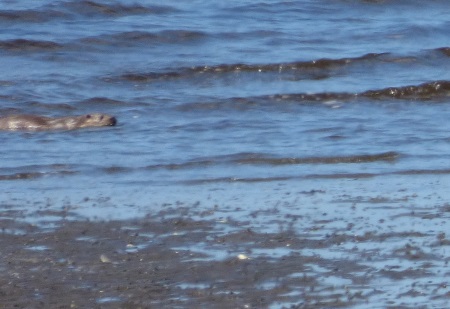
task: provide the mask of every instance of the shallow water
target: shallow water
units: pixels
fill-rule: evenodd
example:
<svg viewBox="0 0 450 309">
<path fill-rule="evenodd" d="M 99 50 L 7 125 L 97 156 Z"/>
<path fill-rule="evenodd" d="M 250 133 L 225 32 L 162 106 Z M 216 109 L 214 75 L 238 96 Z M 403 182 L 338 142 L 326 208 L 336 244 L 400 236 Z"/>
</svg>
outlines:
<svg viewBox="0 0 450 309">
<path fill-rule="evenodd" d="M 0 2 L 0 63 L 2 70 L 0 81 L 0 115 L 23 113 L 60 116 L 99 112 L 115 115 L 119 122 L 116 127 L 63 132 L 0 132 L 0 201 L 3 208 L 23 210 L 21 219 L 36 224 L 48 220 L 36 211 L 44 209 L 69 209 L 82 218 L 99 219 L 127 219 L 157 212 L 166 207 L 180 205 L 205 208 L 217 207 L 217 219 L 243 220 L 260 232 L 278 230 L 284 215 L 308 217 L 304 225 L 293 225 L 295 232 L 300 234 L 320 221 L 323 213 L 328 213 L 326 228 L 320 229 L 319 238 L 338 232 L 351 224 L 357 236 L 367 233 L 422 233 L 433 239 L 442 233 L 448 233 L 445 222 L 450 178 L 449 149 L 450 38 L 448 34 L 450 3 L 438 0 L 428 3 L 426 11 L 420 1 L 230 1 L 226 2 L 182 1 L 162 5 L 154 1 L 17 1 Z M 396 282 L 399 292 L 376 300 L 387 305 L 415 280 Z M 434 213 L 439 219 L 403 215 L 417 210 Z M 404 296 L 403 303 L 430 304 L 431 297 L 409 302 Z M 251 214 L 274 208 L 259 220 Z M 429 242 L 411 234 L 410 239 L 426 246 Z M 349 248 L 343 248 L 337 256 L 340 260 L 349 254 Z M 323 254 L 331 258 L 333 253 L 312 250 L 311 254 Z M 387 250 L 405 245 L 394 242 Z M 440 258 L 447 260 L 445 249 Z M 388 227 L 380 221 L 392 221 Z"/>
</svg>

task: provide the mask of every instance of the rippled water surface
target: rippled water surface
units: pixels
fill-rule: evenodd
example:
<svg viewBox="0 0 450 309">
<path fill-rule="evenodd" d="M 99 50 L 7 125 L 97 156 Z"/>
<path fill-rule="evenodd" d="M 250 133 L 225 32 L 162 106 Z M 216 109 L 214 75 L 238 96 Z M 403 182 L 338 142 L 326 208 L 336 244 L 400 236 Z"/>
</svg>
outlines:
<svg viewBox="0 0 450 309">
<path fill-rule="evenodd" d="M 0 3 L 0 115 L 35 114 L 55 117 L 100 112 L 116 116 L 119 124 L 114 127 L 51 132 L 0 132 L 0 201 L 4 208 L 15 207 L 24 211 L 24 220 L 39 222 L 42 218 L 33 214 L 41 208 L 60 209 L 68 206 L 84 218 L 123 219 L 159 211 L 168 205 L 215 207 L 219 217 L 247 220 L 260 232 L 277 230 L 285 215 L 305 216 L 307 221 L 290 226 L 297 233 L 304 233 L 305 225 L 320 226 L 316 236 L 324 238 L 334 233 L 360 235 L 391 233 L 408 237 L 391 237 L 375 258 L 381 269 L 391 262 L 381 251 L 395 252 L 406 245 L 416 244 L 433 257 L 432 265 L 418 282 L 414 276 L 401 281 L 380 275 L 392 287 L 392 294 L 381 292 L 384 282 L 365 294 L 366 299 L 385 305 L 427 305 L 431 300 L 445 302 L 445 297 L 419 297 L 410 287 L 427 281 L 445 283 L 446 265 L 437 260 L 448 261 L 448 246 L 439 249 L 426 247 L 439 235 L 449 234 L 447 226 L 450 177 L 450 34 L 450 2 L 439 0 L 427 2 L 425 10 L 423 1 L 167 1 L 44 1 L 8 0 Z M 357 259 L 348 247 L 309 253 L 342 259 Z M 253 222 L 250 213 L 276 209 Z M 400 264 L 408 270 L 423 267 L 413 260 L 411 265 Z M 435 214 L 433 218 L 416 216 L 419 210 Z M 330 279 L 326 284 L 352 284 Z M 369 241 L 382 246 L 380 238 Z"/>
</svg>

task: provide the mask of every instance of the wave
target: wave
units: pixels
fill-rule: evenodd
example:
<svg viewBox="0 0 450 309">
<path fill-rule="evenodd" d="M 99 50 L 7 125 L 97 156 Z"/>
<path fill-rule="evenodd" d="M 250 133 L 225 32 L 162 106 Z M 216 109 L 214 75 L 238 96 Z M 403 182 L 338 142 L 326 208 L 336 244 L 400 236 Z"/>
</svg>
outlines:
<svg viewBox="0 0 450 309">
<path fill-rule="evenodd" d="M 20 166 L 12 168 L 0 168 L 0 181 L 15 180 L 31 180 L 52 175 L 64 176 L 78 173 L 69 166 L 64 164 L 51 164 L 47 165 L 43 165 L 34 165 Z"/>
<path fill-rule="evenodd" d="M 273 182 L 306 179 L 363 179 L 387 176 L 396 175 L 411 176 L 434 175 L 446 175 L 450 174 L 450 169 L 431 169 L 429 170 L 407 170 L 383 173 L 343 173 L 321 174 L 310 174 L 299 176 L 285 176 L 263 177 L 225 177 L 211 178 L 193 179 L 182 181 L 183 184 L 190 185 L 197 185 L 219 183 L 243 183 L 266 182 Z"/>
<path fill-rule="evenodd" d="M 7 22 L 39 23 L 59 19 L 74 19 L 78 17 L 112 17 L 134 15 L 159 14 L 164 14 L 170 12 L 177 11 L 173 8 L 168 6 L 158 5 L 145 6 L 137 4 L 131 4 L 127 5 L 116 2 L 109 3 L 105 2 L 86 0 L 81 1 L 74 1 L 58 2 L 57 4 L 45 5 L 37 9 L 29 10 L 0 10 L 0 21 Z"/>
<path fill-rule="evenodd" d="M 93 37 L 84 38 L 79 41 L 83 44 L 88 44 L 89 47 L 96 46 L 107 46 L 116 48 L 121 47 L 132 47 L 139 46 L 144 44 L 145 46 L 159 44 L 181 44 L 185 45 L 203 38 L 207 37 L 206 33 L 199 31 L 177 30 L 166 30 L 158 32 L 152 32 L 136 31 L 124 32 L 116 34 L 109 34 Z M 140 76 L 148 75 L 149 79 L 144 79 L 141 81 L 147 81 L 159 78 L 152 73 L 136 73 L 138 82 L 141 80 Z M 126 74 L 122 79 L 134 81 L 136 80 L 132 77 L 128 78 Z M 161 74 L 167 76 L 173 74 L 172 72 Z"/>
<path fill-rule="evenodd" d="M 317 157 L 295 158 L 272 158 L 256 156 L 251 156 L 247 158 L 240 159 L 234 160 L 234 163 L 243 164 L 258 164 L 281 165 L 313 164 L 328 164 L 351 163 L 367 163 L 379 161 L 394 161 L 401 155 L 396 152 L 384 152 L 386 153 L 363 155 L 333 156 L 325 157 Z"/>
<path fill-rule="evenodd" d="M 59 49 L 63 47 L 63 46 L 57 43 L 50 41 L 39 40 L 19 39 L 13 39 L 11 40 L 6 40 L 0 41 L 0 49 L 11 51 L 45 51 Z"/>
<path fill-rule="evenodd" d="M 242 63 L 232 64 L 224 64 L 212 66 L 196 66 L 188 68 L 180 68 L 174 71 L 156 72 L 136 72 L 123 74 L 115 77 L 108 77 L 104 79 L 116 81 L 121 80 L 135 82 L 150 82 L 156 80 L 160 80 L 178 78 L 189 78 L 193 75 L 202 74 L 222 74 L 242 72 L 268 73 L 273 72 L 277 73 L 294 72 L 308 70 L 328 69 L 332 67 L 339 67 L 362 61 L 371 61 L 388 54 L 383 53 L 377 54 L 371 53 L 360 57 L 335 59 L 320 59 L 309 61 L 304 61 L 284 63 L 264 64 L 246 64 Z M 194 33 L 189 36 L 201 36 L 201 33 Z"/>
<path fill-rule="evenodd" d="M 436 51 L 441 53 L 442 54 L 446 56 L 450 56 L 450 48 L 448 47 L 441 47 L 443 48 L 439 48 L 435 49 Z"/>
<path fill-rule="evenodd" d="M 390 87 L 382 89 L 376 90 L 372 90 L 366 91 L 358 95 L 358 96 L 371 98 L 374 99 L 395 98 L 396 99 L 418 99 L 422 100 L 431 99 L 437 97 L 445 97 L 450 96 L 450 81 L 443 80 L 441 81 L 437 81 L 427 82 L 422 84 L 416 85 L 412 85 L 401 87 Z"/>
<path fill-rule="evenodd" d="M 165 7 L 160 6 L 148 7 L 136 4 L 130 5 L 124 5 L 116 2 L 110 3 L 104 3 L 96 1 L 85 0 L 83 1 L 75 1 L 65 2 L 62 7 L 66 9 L 73 13 L 85 16 L 107 16 L 128 15 L 132 15 L 145 14 L 166 11 Z"/>
<path fill-rule="evenodd" d="M 182 183 L 189 185 L 198 185 L 212 183 L 252 183 L 263 182 L 286 181 L 304 179 L 362 179 L 379 177 L 397 175 L 409 176 L 438 175 L 450 175 L 450 169 L 425 169 L 423 170 L 402 170 L 393 172 L 379 173 L 350 173 L 312 174 L 289 176 L 281 176 L 283 175 L 266 177 L 235 177 L 231 176 L 227 177 L 208 178 L 192 179 L 179 181 Z M 44 177 L 55 176 L 67 176 L 77 174 L 79 172 L 69 171 L 60 171 L 58 172 L 21 172 L 9 174 L 4 174 L 0 175 L 0 181 L 32 180 Z M 104 173 L 112 175 L 127 173 L 132 173 L 134 170 L 126 167 L 116 167 L 104 168 L 102 169 Z M 163 168 L 169 168 L 167 165 Z M 155 166 L 151 168 L 158 168 Z"/>
<path fill-rule="evenodd" d="M 146 169 L 168 169 L 170 170 L 181 169 L 200 168 L 210 166 L 226 164 L 241 165 L 288 165 L 311 164 L 338 164 L 343 163 L 352 164 L 378 162 L 392 162 L 396 160 L 400 157 L 400 154 L 396 152 L 383 152 L 385 153 L 370 154 L 339 156 L 315 157 L 290 157 L 280 158 L 272 157 L 266 154 L 252 153 L 240 153 L 222 156 L 210 157 L 203 158 L 187 162 L 179 163 L 162 164 L 147 166 Z"/>
<path fill-rule="evenodd" d="M 30 179 L 30 180 L 48 176 L 53 175 L 65 176 L 74 174 L 77 172 L 71 171 L 55 171 L 51 172 L 21 172 L 9 174 L 6 174 L 0 175 L 0 181 L 11 180 L 22 180 L 26 179 L 26 180 Z"/>
<path fill-rule="evenodd" d="M 376 162 L 382 162 L 389 163 L 394 162 L 400 158 L 402 154 L 395 152 L 387 152 L 383 153 L 342 156 L 296 158 L 273 158 L 268 155 L 255 153 L 242 153 L 213 157 L 209 157 L 187 162 L 150 165 L 146 167 L 131 167 L 114 165 L 109 167 L 91 166 L 84 167 L 80 166 L 69 166 L 56 164 L 52 165 L 32 166 L 25 166 L 18 168 L 4 168 L 0 170 L 0 181 L 33 180 L 38 178 L 55 176 L 62 177 L 81 175 L 86 172 L 90 174 L 99 172 L 114 177 L 118 174 L 130 174 L 146 170 L 151 173 L 156 170 L 164 169 L 168 170 L 201 169 L 223 165 L 232 165 L 236 166 L 249 165 L 288 165 L 311 164 L 362 164 Z M 446 168 L 439 169 L 407 169 L 379 172 L 345 172 L 333 173 L 292 175 L 281 174 L 264 177 L 252 173 L 246 176 L 227 176 L 206 178 L 178 180 L 177 181 L 184 184 L 195 185 L 213 183 L 250 183 L 297 180 L 306 179 L 362 179 L 397 175 L 409 177 L 418 177 L 426 175 L 450 175 L 450 169 Z"/>
<path fill-rule="evenodd" d="M 402 175 L 437 175 L 450 174 L 450 169 L 421 169 L 419 170 L 416 169 L 412 170 L 408 170 L 396 172 L 395 174 Z"/>
<path fill-rule="evenodd" d="M 66 16 L 61 12 L 50 10 L 0 10 L 0 22 L 8 22 L 8 23 L 12 22 L 33 23 L 39 23 L 46 22 L 54 18 L 63 18 Z"/>
<path fill-rule="evenodd" d="M 213 183 L 219 183 L 223 182 L 230 183 L 249 183 L 264 182 L 285 181 L 301 179 L 355 179 L 370 178 L 378 176 L 377 174 L 367 173 L 339 173 L 335 174 L 314 174 L 302 176 L 286 176 L 264 177 L 231 177 L 211 178 L 197 179 L 187 180 L 182 182 L 183 184 L 192 185 L 197 185 Z"/>
<path fill-rule="evenodd" d="M 117 100 L 105 97 L 91 97 L 93 98 L 86 99 L 78 103 L 80 105 L 84 105 L 89 106 L 89 107 L 106 105 L 107 106 L 113 105 L 118 106 L 124 105 L 128 104 L 124 101 Z"/>
<path fill-rule="evenodd" d="M 311 61 L 301 62 L 280 63 L 256 65 L 252 64 L 226 64 L 215 66 L 194 67 L 188 70 L 194 73 L 226 73 L 239 71 L 240 72 L 280 72 L 292 70 L 313 69 L 321 69 L 330 68 L 330 67 L 347 65 L 351 63 L 356 62 L 376 59 L 384 55 L 383 53 L 378 54 L 370 53 L 372 54 L 367 54 L 360 57 L 351 58 L 331 59 L 324 58 Z"/>
<path fill-rule="evenodd" d="M 190 40 L 205 37 L 207 34 L 204 32 L 199 31 L 181 30 L 165 30 L 153 33 L 141 31 L 124 32 L 110 36 L 115 39 L 120 43 L 120 41 L 141 42 L 150 43 L 154 41 L 166 42 L 171 43 L 185 43 Z"/>
<path fill-rule="evenodd" d="M 428 100 L 441 97 L 446 97 L 450 96 L 450 81 L 444 80 L 437 81 L 426 82 L 418 85 L 412 85 L 397 87 L 390 87 L 365 91 L 360 93 L 336 93 L 330 92 L 311 94 L 302 93 L 294 94 L 280 94 L 268 96 L 266 97 L 279 101 L 284 100 L 307 101 L 316 101 L 345 100 L 362 98 L 366 98 L 378 100 L 389 98 L 393 99 L 422 100 Z"/>
<path fill-rule="evenodd" d="M 212 110 L 229 109 L 244 110 L 262 106 L 270 106 L 274 104 L 311 104 L 323 104 L 333 107 L 336 102 L 344 103 L 347 102 L 354 102 L 372 100 L 376 101 L 385 100 L 429 101 L 447 99 L 450 95 L 450 81 L 444 80 L 439 81 L 431 81 L 417 85 L 413 85 L 398 87 L 390 87 L 379 89 L 369 90 L 359 93 L 337 92 L 307 93 L 292 93 L 268 95 L 249 97 L 236 97 L 222 100 L 218 100 L 206 102 L 188 102 L 176 107 L 178 111 L 189 112 L 201 110 Z"/>
<path fill-rule="evenodd" d="M 32 179 L 36 179 L 44 176 L 46 174 L 44 173 L 36 172 L 32 172 L 30 173 L 17 173 L 5 175 L 0 175 L 0 181 L 5 180 L 15 180 Z"/>
<path fill-rule="evenodd" d="M 243 74 L 281 74 L 295 75 L 296 80 L 300 78 L 310 80 L 330 76 L 330 70 L 352 65 L 371 65 L 401 63 L 405 60 L 405 56 L 397 56 L 390 53 L 370 53 L 359 57 L 332 59 L 318 59 L 310 61 L 305 61 L 282 63 L 256 64 L 247 64 L 241 63 L 206 66 L 181 67 L 174 70 L 163 70 L 159 72 L 129 72 L 115 76 L 102 77 L 103 81 L 112 82 L 122 81 L 136 83 L 150 83 L 154 81 L 163 81 L 179 79 L 192 80 L 193 77 L 215 78 L 221 75 L 238 73 Z M 444 80 L 432 80 L 420 84 L 372 89 L 352 93 L 348 92 L 293 93 L 283 93 L 259 96 L 228 98 L 226 103 L 239 105 L 264 103 L 276 101 L 299 102 L 305 102 L 344 101 L 364 99 L 377 100 L 391 99 L 424 100 L 446 97 L 450 96 L 450 81 Z M 196 102 L 181 106 L 177 108 L 188 110 L 192 108 L 210 109 L 224 106 L 223 102 L 212 103 Z M 450 57 L 450 48 L 444 47 L 426 51 L 421 57 L 438 54 L 442 57 Z M 205 34 L 190 34 L 200 36 Z M 253 78 L 253 75 L 248 78 Z"/>
<path fill-rule="evenodd" d="M 325 72 L 331 69 L 336 69 L 347 66 L 357 64 L 363 64 L 367 62 L 382 62 L 393 63 L 405 61 L 405 57 L 401 56 L 397 56 L 390 53 L 370 53 L 357 57 L 342 58 L 334 59 L 324 58 L 307 61 L 301 61 L 281 63 L 257 64 L 250 64 L 240 63 L 226 64 L 185 67 L 181 67 L 174 70 L 169 69 L 162 72 L 132 72 L 113 77 L 108 77 L 109 80 L 122 80 L 134 82 L 151 82 L 155 80 L 159 80 L 179 78 L 190 78 L 194 75 L 207 74 L 215 75 L 222 74 L 245 73 L 264 73 L 291 74 L 309 73 L 314 72 L 313 78 L 324 75 L 317 72 Z M 171 42 L 178 42 L 182 37 L 193 38 L 206 37 L 208 33 L 174 30 L 176 31 L 163 31 L 159 33 L 135 32 L 128 32 L 122 33 L 112 36 L 104 36 L 103 39 L 108 40 L 114 39 L 114 44 L 120 45 L 121 41 L 145 41 L 149 42 L 157 40 Z M 438 53 L 442 55 L 450 55 L 450 48 L 438 48 L 433 50 L 428 51 L 428 53 Z M 89 38 L 85 40 L 102 40 L 102 38 Z"/>
<path fill-rule="evenodd" d="M 285 181 L 293 179 L 293 177 L 266 177 L 268 178 L 261 177 L 249 178 L 227 177 L 224 177 L 220 178 L 214 178 L 198 179 L 194 179 L 181 182 L 188 185 L 198 185 L 212 183 L 219 183 L 224 182 L 228 183 L 239 182 L 247 183 L 264 182 L 281 181 Z"/>
</svg>

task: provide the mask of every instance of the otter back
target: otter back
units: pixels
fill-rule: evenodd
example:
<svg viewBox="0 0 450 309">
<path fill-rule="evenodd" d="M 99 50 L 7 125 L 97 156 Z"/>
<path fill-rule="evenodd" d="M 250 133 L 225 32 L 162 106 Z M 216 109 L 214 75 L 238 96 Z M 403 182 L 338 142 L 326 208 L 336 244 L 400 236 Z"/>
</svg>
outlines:
<svg viewBox="0 0 450 309">
<path fill-rule="evenodd" d="M 90 127 L 113 126 L 117 124 L 116 118 L 112 116 L 104 114 L 86 114 L 88 115 L 72 116 L 55 118 L 33 115 L 13 115 L 0 118 L 0 130 L 20 131 L 18 130 L 27 131 L 63 130 L 71 130 Z"/>
</svg>

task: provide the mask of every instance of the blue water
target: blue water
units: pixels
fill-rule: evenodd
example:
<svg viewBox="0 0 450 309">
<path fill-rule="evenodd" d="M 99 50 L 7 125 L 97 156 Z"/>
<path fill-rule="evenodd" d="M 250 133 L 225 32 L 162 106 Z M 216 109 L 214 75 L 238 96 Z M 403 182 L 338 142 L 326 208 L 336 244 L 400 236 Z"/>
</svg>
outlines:
<svg viewBox="0 0 450 309">
<path fill-rule="evenodd" d="M 17 1 L 0 2 L 0 115 L 35 114 L 55 117 L 100 112 L 115 115 L 119 121 L 116 127 L 54 132 L 0 132 L 0 205 L 24 210 L 24 219 L 39 223 L 38 209 L 69 207 L 81 217 L 105 219 L 139 217 L 177 203 L 222 209 L 218 216 L 247 219 L 249 212 L 280 206 L 287 201 L 290 211 L 300 214 L 306 209 L 336 212 L 335 222 L 357 222 L 356 233 L 378 230 L 380 220 L 393 220 L 390 231 L 422 229 L 433 239 L 437 234 L 450 232 L 444 223 L 419 222 L 413 226 L 396 220 L 394 215 L 405 207 L 440 209 L 448 200 L 450 149 L 450 60 L 450 2 L 439 0 L 424 3 L 420 1 L 171 1 L 161 4 L 156 1 Z M 370 213 L 356 213 L 339 201 L 350 200 L 357 205 L 380 197 L 396 204 L 391 214 L 373 204 Z M 381 305 L 395 300 L 413 280 L 398 283 L 398 294 L 375 298 Z M 276 229 L 269 214 L 265 220 L 253 222 L 255 230 Z M 400 241 L 387 246 L 393 250 L 404 243 Z M 426 298 L 418 304 L 428 304 L 431 299 Z M 320 194 L 304 195 L 311 190 Z"/>
</svg>

